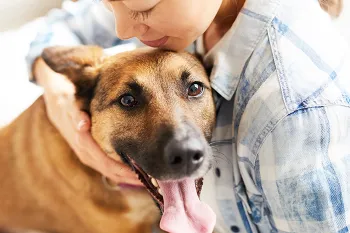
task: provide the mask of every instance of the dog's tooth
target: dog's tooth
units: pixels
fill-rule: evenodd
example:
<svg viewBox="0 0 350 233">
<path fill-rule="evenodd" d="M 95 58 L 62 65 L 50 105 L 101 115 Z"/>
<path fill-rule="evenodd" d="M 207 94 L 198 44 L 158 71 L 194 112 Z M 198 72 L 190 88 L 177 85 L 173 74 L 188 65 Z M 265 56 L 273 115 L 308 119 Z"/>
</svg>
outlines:
<svg viewBox="0 0 350 233">
<path fill-rule="evenodd" d="M 152 184 L 156 187 L 160 187 L 159 186 L 157 182 L 156 179 L 152 178 L 151 179 Z"/>
<path fill-rule="evenodd" d="M 162 190 L 159 188 L 157 190 L 159 194 L 163 196 Z"/>
</svg>

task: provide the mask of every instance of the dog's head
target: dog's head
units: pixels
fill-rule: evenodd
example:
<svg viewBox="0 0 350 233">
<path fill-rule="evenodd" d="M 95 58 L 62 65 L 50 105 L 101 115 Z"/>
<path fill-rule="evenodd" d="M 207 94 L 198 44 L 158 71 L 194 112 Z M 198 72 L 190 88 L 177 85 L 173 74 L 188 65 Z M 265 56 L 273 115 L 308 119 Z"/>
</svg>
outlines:
<svg viewBox="0 0 350 233">
<path fill-rule="evenodd" d="M 151 176 L 159 180 L 174 180 L 189 177 L 197 178 L 203 176 L 209 168 L 212 157 L 209 142 L 215 118 L 215 113 L 209 80 L 200 62 L 193 56 L 185 52 L 181 53 L 152 49 L 140 49 L 130 52 L 126 52 L 105 58 L 102 48 L 90 46 L 79 46 L 77 47 L 53 47 L 44 50 L 42 57 L 47 64 L 55 71 L 66 75 L 76 85 L 76 97 L 82 109 L 90 113 L 92 118 L 92 135 L 106 153 L 115 158 L 116 153 L 129 163 L 134 163 Z"/>
<path fill-rule="evenodd" d="M 199 61 L 193 56 L 185 52 L 181 53 L 154 49 L 140 49 L 111 56 L 105 57 L 101 48 L 89 46 L 77 47 L 54 47 L 45 49 L 41 57 L 55 71 L 66 75 L 76 85 L 76 97 L 82 108 L 91 114 L 92 122 L 92 134 L 94 138 L 106 153 L 115 159 L 120 159 L 119 156 L 137 172 L 140 178 L 160 205 L 164 208 L 163 196 L 159 193 L 159 189 L 150 176 L 161 183 L 196 179 L 198 193 L 201 185 L 199 179 L 209 170 L 212 159 L 212 153 L 208 142 L 210 138 L 215 119 L 215 110 L 209 80 L 204 69 Z"/>
</svg>

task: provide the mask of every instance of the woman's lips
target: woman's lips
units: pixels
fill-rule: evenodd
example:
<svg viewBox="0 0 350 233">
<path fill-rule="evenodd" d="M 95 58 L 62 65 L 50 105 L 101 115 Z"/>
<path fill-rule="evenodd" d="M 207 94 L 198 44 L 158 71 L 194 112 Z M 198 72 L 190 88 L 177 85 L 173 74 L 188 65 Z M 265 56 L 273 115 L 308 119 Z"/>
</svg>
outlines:
<svg viewBox="0 0 350 233">
<path fill-rule="evenodd" d="M 161 38 L 160 39 L 151 41 L 147 41 L 141 40 L 142 43 L 151 47 L 160 47 L 162 46 L 168 41 L 169 37 L 165 36 Z"/>
</svg>

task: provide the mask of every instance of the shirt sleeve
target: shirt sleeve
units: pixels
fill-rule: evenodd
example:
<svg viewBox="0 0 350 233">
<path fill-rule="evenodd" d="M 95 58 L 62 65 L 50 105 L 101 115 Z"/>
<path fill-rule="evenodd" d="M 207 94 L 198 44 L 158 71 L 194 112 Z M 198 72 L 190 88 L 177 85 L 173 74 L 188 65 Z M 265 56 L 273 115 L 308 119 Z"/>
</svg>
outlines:
<svg viewBox="0 0 350 233">
<path fill-rule="evenodd" d="M 340 106 L 331 106 L 329 107 L 318 107 L 300 110 L 289 115 L 283 119 L 266 139 L 259 152 L 258 174 L 257 183 L 263 194 L 265 205 L 269 209 L 266 213 L 278 232 L 328 233 L 335 232 L 348 232 L 350 228 L 350 135 L 350 107 Z"/>
<path fill-rule="evenodd" d="M 60 45 L 68 45 L 91 44 L 100 46 L 104 48 L 108 48 L 116 45 L 133 42 L 133 40 L 128 40 L 122 41 L 116 37 L 114 27 L 114 18 L 111 12 L 110 12 L 104 7 L 103 3 L 91 0 L 82 0 L 74 2 L 69 0 L 63 2 L 62 8 L 51 10 L 43 20 L 44 21 L 35 38 L 30 45 L 29 51 L 26 57 L 26 61 L 31 82 L 35 80 L 32 74 L 32 67 L 35 60 L 42 53 L 43 49 L 49 46 Z"/>
</svg>

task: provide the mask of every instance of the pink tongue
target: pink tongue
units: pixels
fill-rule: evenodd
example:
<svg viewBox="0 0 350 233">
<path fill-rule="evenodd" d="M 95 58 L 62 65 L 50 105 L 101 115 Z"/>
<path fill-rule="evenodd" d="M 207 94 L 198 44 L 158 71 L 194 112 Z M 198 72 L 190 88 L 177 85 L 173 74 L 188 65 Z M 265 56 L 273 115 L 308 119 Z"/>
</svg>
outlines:
<svg viewBox="0 0 350 233">
<path fill-rule="evenodd" d="M 164 204 L 164 213 L 162 217 L 160 225 L 161 229 L 170 233 L 212 233 L 213 231 L 216 220 L 216 216 L 209 206 L 201 202 L 198 197 L 195 186 L 195 182 L 192 178 L 180 181 L 170 181 L 165 182 L 159 181 L 158 182 L 163 194 Z"/>
</svg>

